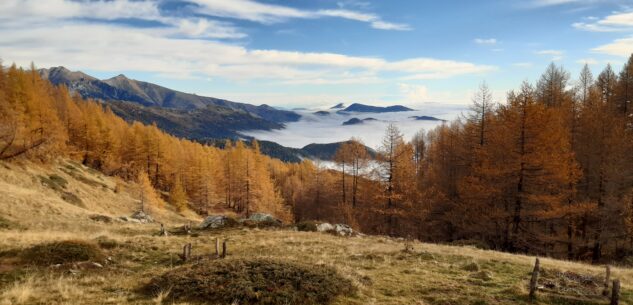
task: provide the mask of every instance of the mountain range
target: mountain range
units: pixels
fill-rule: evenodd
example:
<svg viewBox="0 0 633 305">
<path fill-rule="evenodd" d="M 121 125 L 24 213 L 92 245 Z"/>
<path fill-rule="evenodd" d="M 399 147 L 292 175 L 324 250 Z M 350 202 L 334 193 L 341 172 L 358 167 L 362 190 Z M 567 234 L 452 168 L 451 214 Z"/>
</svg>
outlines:
<svg viewBox="0 0 633 305">
<path fill-rule="evenodd" d="M 246 130 L 271 130 L 284 128 L 284 123 L 298 121 L 302 116 L 293 111 L 281 110 L 264 104 L 259 106 L 181 92 L 150 83 L 128 78 L 122 74 L 112 78 L 101 80 L 79 71 L 71 71 L 63 67 L 54 67 L 47 69 L 40 69 L 39 73 L 42 78 L 48 80 L 55 85 L 65 85 L 72 92 L 80 95 L 84 98 L 98 100 L 110 107 L 113 112 L 127 121 L 137 121 L 147 124 L 153 124 L 172 135 L 215 145 L 222 145 L 224 139 L 252 139 L 239 132 Z M 323 144 L 312 144 L 302 148 L 288 148 L 271 141 L 260 141 L 262 153 L 288 162 L 300 162 L 302 158 L 318 158 L 329 160 L 342 142 Z M 372 107 L 353 103 L 353 107 L 363 106 Z"/>
<path fill-rule="evenodd" d="M 264 104 L 259 106 L 181 92 L 150 83 L 131 79 L 121 74 L 109 79 L 101 80 L 81 72 L 74 72 L 62 67 L 38 70 L 41 76 L 56 85 L 66 85 L 72 92 L 79 93 L 82 97 L 94 99 L 109 103 L 117 101 L 133 104 L 134 114 L 114 111 L 127 119 L 136 119 L 145 123 L 151 123 L 148 118 L 155 120 L 160 127 L 170 131 L 174 128 L 187 129 L 187 122 L 174 121 L 175 117 L 186 116 L 186 112 L 192 112 L 197 119 L 197 125 L 208 123 L 218 130 L 208 133 L 214 136 L 229 136 L 235 138 L 240 137 L 235 131 L 247 129 L 258 129 L 269 130 L 273 128 L 283 128 L 283 123 L 297 121 L 301 116 L 295 112 L 277 109 Z M 168 126 L 161 126 L 161 122 L 169 122 Z M 204 118 L 213 118 L 212 123 Z"/>
</svg>

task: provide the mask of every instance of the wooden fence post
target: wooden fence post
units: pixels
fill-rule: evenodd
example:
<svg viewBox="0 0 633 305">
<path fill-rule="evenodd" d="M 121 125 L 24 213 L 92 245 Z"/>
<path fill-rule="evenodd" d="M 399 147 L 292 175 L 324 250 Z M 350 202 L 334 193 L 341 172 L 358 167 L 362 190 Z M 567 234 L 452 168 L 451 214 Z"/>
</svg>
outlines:
<svg viewBox="0 0 633 305">
<path fill-rule="evenodd" d="M 538 281 L 540 265 L 540 261 L 539 258 L 536 258 L 535 263 L 530 282 L 530 286 L 529 297 L 530 301 L 534 301 L 536 298 L 536 293 Z"/>
<path fill-rule="evenodd" d="M 609 290 L 610 274 L 611 272 L 610 267 L 608 264 L 606 267 L 605 282 L 604 280 L 603 296 L 608 296 L 609 294 Z"/>
<path fill-rule="evenodd" d="M 224 258 L 226 257 L 227 253 L 227 241 L 225 240 L 223 240 L 222 245 L 222 252 L 221 257 Z"/>
<path fill-rule="evenodd" d="M 159 235 L 162 236 L 167 236 L 167 232 L 163 224 L 161 222 L 160 227 L 160 231 Z"/>
<path fill-rule="evenodd" d="M 612 290 L 611 300 L 610 304 L 613 305 L 619 305 L 620 284 L 620 281 L 621 280 L 617 279 L 613 281 L 613 285 Z"/>
<path fill-rule="evenodd" d="M 220 257 L 220 252 L 219 247 L 220 249 L 220 243 L 219 238 L 216 237 L 215 242 L 215 253 L 216 257 Z"/>
</svg>

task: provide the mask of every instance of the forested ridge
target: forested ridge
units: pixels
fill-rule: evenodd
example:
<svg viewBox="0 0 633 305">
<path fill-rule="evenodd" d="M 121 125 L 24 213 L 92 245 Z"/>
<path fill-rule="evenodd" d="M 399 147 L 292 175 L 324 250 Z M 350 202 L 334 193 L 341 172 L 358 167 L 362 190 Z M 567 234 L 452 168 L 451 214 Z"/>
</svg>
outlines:
<svg viewBox="0 0 633 305">
<path fill-rule="evenodd" d="M 220 208 L 231 209 L 238 213 L 267 212 L 287 221 L 318 220 L 347 223 L 365 233 L 417 238 L 425 241 L 473 244 L 493 249 L 599 262 L 625 259 L 633 253 L 633 106 L 633 55 L 618 74 L 608 65 L 595 79 L 586 65 L 574 81 L 562 67 L 551 64 L 535 85 L 525 82 L 516 90 L 509 92 L 504 102 L 495 103 L 488 87 L 484 83 L 473 98 L 471 110 L 460 119 L 427 132 L 421 131 L 412 139 L 404 139 L 396 125 L 390 125 L 374 160 L 360 141 L 350 141 L 341 146 L 335 157 L 339 170 L 328 169 L 308 160 L 293 165 L 261 155 L 257 143 L 229 142 L 221 149 L 170 136 L 153 125 L 126 122 L 101 103 L 74 96 L 63 86 L 54 86 L 40 77 L 36 69 L 0 68 L 0 160 L 49 162 L 56 158 L 72 158 L 103 173 L 139 183 L 144 197 L 155 209 L 169 203 L 181 210 L 190 209 L 202 214 Z"/>
</svg>

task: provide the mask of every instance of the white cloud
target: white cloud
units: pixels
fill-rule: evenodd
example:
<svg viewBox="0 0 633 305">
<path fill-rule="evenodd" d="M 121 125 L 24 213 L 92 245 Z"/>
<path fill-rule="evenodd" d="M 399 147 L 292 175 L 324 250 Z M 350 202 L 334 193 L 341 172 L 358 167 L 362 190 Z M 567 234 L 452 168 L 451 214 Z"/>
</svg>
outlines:
<svg viewBox="0 0 633 305">
<path fill-rule="evenodd" d="M 633 51 L 633 36 L 630 37 L 618 39 L 611 43 L 603 45 L 597 47 L 592 49 L 592 51 L 605 54 L 626 57 L 630 56 Z"/>
<path fill-rule="evenodd" d="M 547 49 L 549 50 L 544 50 L 536 51 L 535 54 L 540 55 L 544 55 L 551 56 L 551 61 L 559 61 L 563 59 L 564 58 L 563 56 L 565 52 L 561 50 L 557 50 Z"/>
<path fill-rule="evenodd" d="M 318 53 L 270 50 L 253 50 L 223 42 L 192 38 L 184 39 L 171 36 L 174 31 L 167 29 L 132 29 L 125 27 L 103 24 L 78 24 L 63 22 L 53 26 L 31 27 L 17 30 L 0 27 L 0 52 L 6 61 L 14 61 L 25 66 L 32 61 L 41 66 L 63 65 L 76 69 L 89 69 L 103 71 L 136 71 L 157 73 L 163 75 L 218 77 L 235 80 L 263 79 L 289 83 L 315 83 L 376 82 L 383 72 L 395 73 L 401 77 L 418 78 L 444 78 L 453 76 L 492 71 L 494 67 L 465 62 L 427 58 L 414 58 L 397 61 L 390 61 L 376 57 L 351 56 L 332 53 Z M 203 31 L 193 26 L 191 34 L 198 34 Z"/>
<path fill-rule="evenodd" d="M 263 23 L 273 23 L 282 22 L 288 19 L 313 19 L 325 17 L 333 17 L 369 23 L 372 28 L 384 30 L 410 30 L 409 25 L 386 22 L 376 15 L 369 13 L 350 10 L 342 8 L 336 9 L 325 9 L 314 11 L 302 10 L 280 5 L 265 4 L 249 0 L 191 0 L 202 7 L 201 12 L 208 15 L 246 20 Z M 339 7 L 343 7 L 339 2 Z"/>
<path fill-rule="evenodd" d="M 475 41 L 474 42 L 478 44 L 487 45 L 493 45 L 497 44 L 497 40 L 494 38 L 482 39 L 484 38 L 477 38 L 473 40 Z"/>
<path fill-rule="evenodd" d="M 614 12 L 614 13 L 596 21 L 595 19 L 587 19 L 592 22 L 578 22 L 571 25 L 578 29 L 587 31 L 598 32 L 612 32 L 633 31 L 633 11 L 626 12 Z"/>
</svg>

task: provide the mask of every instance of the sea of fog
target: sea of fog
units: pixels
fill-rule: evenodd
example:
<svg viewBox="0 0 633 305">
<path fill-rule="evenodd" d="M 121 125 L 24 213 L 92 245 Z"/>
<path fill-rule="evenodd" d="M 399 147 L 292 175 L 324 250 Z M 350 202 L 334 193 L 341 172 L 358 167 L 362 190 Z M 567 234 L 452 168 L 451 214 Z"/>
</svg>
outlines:
<svg viewBox="0 0 633 305">
<path fill-rule="evenodd" d="M 342 114 L 330 109 L 294 110 L 303 116 L 299 121 L 286 124 L 286 128 L 280 130 L 264 131 L 245 131 L 241 133 L 263 140 L 273 141 L 287 147 L 299 148 L 312 143 L 330 143 L 348 140 L 353 137 L 361 139 L 365 145 L 375 149 L 380 146 L 387 125 L 393 123 L 401 130 L 407 140 L 411 139 L 415 133 L 423 129 L 428 131 L 441 124 L 443 121 L 432 121 L 416 120 L 410 116 L 430 116 L 449 121 L 456 119 L 461 114 L 467 112 L 467 106 L 435 103 L 427 103 L 416 106 L 414 111 L 382 113 L 348 113 Z M 341 125 L 346 121 L 352 118 L 364 119 L 373 117 L 377 121 L 366 121 L 360 124 L 352 125 Z M 330 115 L 318 115 L 314 113 L 320 110 L 328 111 Z"/>
</svg>

